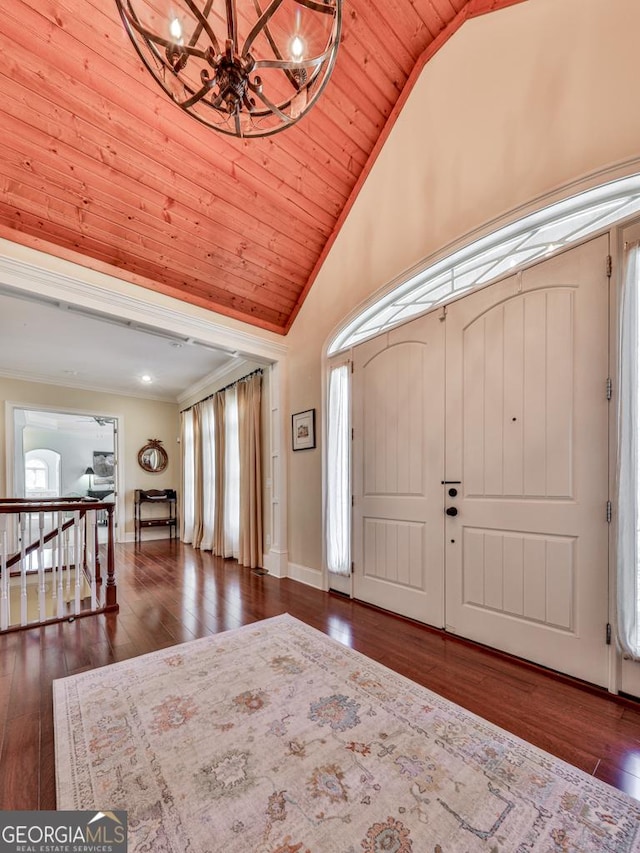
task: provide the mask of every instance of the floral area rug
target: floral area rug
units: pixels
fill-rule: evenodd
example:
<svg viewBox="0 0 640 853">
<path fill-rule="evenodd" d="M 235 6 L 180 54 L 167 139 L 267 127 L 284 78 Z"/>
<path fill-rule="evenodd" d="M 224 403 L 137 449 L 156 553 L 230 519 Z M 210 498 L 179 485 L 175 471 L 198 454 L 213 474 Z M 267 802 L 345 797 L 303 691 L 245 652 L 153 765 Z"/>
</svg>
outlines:
<svg viewBox="0 0 640 853">
<path fill-rule="evenodd" d="M 640 804 L 622 793 L 522 741 L 289 616 L 282 616 L 54 682 L 58 809 L 128 810 L 130 853 L 468 853 L 483 851 L 507 853 L 589 851 L 617 853 L 640 849 Z"/>
</svg>

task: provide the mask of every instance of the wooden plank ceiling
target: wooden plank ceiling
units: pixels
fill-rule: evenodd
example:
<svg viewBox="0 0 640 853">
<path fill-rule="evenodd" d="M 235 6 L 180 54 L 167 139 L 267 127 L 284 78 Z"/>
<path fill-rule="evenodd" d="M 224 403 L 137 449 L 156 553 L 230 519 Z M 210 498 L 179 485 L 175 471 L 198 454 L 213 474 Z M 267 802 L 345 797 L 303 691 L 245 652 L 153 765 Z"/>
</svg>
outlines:
<svg viewBox="0 0 640 853">
<path fill-rule="evenodd" d="M 317 106 L 295 127 L 266 139 L 240 140 L 219 135 L 183 113 L 163 95 L 141 63 L 123 28 L 112 0 L 11 0 L 4 10 L 0 27 L 0 236 L 105 271 L 150 288 L 279 333 L 286 333 L 413 83 L 424 63 L 467 18 L 522 1 L 516 0 L 344 0 L 343 36 L 334 73 Z"/>
</svg>

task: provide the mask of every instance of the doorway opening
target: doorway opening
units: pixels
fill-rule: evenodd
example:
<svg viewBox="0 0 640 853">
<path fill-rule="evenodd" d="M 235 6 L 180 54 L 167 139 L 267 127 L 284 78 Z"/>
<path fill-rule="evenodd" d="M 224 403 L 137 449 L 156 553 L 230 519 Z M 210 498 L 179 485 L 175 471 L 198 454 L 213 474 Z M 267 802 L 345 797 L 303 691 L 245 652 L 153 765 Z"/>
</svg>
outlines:
<svg viewBox="0 0 640 853">
<path fill-rule="evenodd" d="M 95 500 L 115 502 L 114 519 L 117 539 L 118 470 L 117 455 L 118 419 L 114 417 L 16 406 L 13 410 L 13 480 L 12 497 L 33 499 L 57 497 L 64 498 L 90 497 Z M 98 541 L 106 540 L 106 527 L 98 525 Z"/>
</svg>

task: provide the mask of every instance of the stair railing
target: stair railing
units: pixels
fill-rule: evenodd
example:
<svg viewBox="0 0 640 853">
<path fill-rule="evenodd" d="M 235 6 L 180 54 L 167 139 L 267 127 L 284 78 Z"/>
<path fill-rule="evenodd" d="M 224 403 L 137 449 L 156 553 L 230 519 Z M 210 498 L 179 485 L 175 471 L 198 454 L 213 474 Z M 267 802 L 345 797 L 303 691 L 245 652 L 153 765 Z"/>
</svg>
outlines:
<svg viewBox="0 0 640 853">
<path fill-rule="evenodd" d="M 81 498 L 62 499 L 52 498 L 35 501 L 30 499 L 4 498 L 0 500 L 0 632 L 15 630 L 118 609 L 115 577 L 113 503 Z M 98 542 L 98 520 L 106 518 L 107 542 Z M 101 573 L 101 556 L 106 557 L 107 575 L 104 585 Z"/>
</svg>

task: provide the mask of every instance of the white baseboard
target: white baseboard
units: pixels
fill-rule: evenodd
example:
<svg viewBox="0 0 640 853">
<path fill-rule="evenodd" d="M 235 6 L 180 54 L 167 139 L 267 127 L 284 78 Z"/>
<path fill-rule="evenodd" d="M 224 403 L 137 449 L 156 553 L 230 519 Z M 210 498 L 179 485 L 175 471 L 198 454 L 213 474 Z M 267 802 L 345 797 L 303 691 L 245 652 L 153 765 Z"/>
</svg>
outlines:
<svg viewBox="0 0 640 853">
<path fill-rule="evenodd" d="M 324 586 L 323 572 L 319 569 L 315 569 L 288 561 L 288 552 L 271 549 L 268 553 L 263 555 L 263 567 L 268 571 L 271 576 L 281 579 L 287 577 L 309 586 L 322 590 Z"/>
<path fill-rule="evenodd" d="M 263 560 L 262 565 L 273 577 L 280 578 L 284 578 L 288 576 L 288 552 L 283 550 L 270 549 L 268 553 L 263 555 Z"/>
<path fill-rule="evenodd" d="M 288 566 L 288 577 L 292 579 L 320 590 L 324 589 L 323 571 L 316 569 L 289 562 Z"/>
<path fill-rule="evenodd" d="M 168 530 L 165 528 L 158 529 L 146 528 L 141 534 L 141 544 L 145 541 L 165 539 L 169 539 Z M 126 532 L 120 541 L 126 543 L 133 543 L 136 541 L 135 532 Z"/>
</svg>

